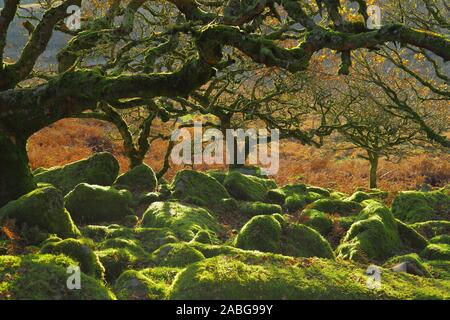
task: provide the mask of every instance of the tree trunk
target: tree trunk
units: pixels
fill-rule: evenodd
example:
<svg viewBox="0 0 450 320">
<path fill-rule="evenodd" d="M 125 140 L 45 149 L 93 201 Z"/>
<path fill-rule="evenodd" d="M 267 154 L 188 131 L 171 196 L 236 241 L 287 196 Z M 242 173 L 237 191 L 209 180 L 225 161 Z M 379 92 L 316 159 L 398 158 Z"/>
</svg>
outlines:
<svg viewBox="0 0 450 320">
<path fill-rule="evenodd" d="M 372 190 L 372 188 L 377 188 L 377 172 L 378 166 L 379 156 L 375 154 L 369 153 L 370 171 L 369 182 L 369 186 Z"/>
<path fill-rule="evenodd" d="M 0 207 L 4 206 L 7 202 L 14 200 L 36 188 L 36 185 L 33 180 L 33 176 L 28 165 L 28 158 L 26 148 L 26 139 L 21 139 L 11 136 L 0 130 Z"/>
</svg>

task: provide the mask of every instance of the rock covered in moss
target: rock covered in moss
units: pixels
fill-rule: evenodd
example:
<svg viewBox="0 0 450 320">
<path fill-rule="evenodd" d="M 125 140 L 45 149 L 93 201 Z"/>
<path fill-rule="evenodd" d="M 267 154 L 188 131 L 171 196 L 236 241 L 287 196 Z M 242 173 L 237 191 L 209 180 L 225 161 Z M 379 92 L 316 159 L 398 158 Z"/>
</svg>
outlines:
<svg viewBox="0 0 450 320">
<path fill-rule="evenodd" d="M 281 251 L 281 240 L 282 228 L 280 222 L 272 216 L 260 215 L 252 218 L 243 226 L 235 240 L 235 246 L 242 249 L 251 250 L 258 250 L 264 252 L 274 252 L 276 253 Z"/>
<path fill-rule="evenodd" d="M 141 164 L 124 173 L 118 177 L 114 183 L 114 187 L 118 189 L 125 189 L 130 191 L 133 195 L 137 197 L 140 195 L 155 191 L 157 187 L 158 183 L 156 175 L 154 171 L 150 167 L 145 164 Z"/>
<path fill-rule="evenodd" d="M 130 207 L 132 199 L 130 192 L 126 190 L 118 190 L 113 187 L 106 187 L 95 185 L 90 185 L 85 183 L 81 183 L 65 197 L 65 204 L 67 208 L 76 222 L 85 223 L 92 223 L 118 221 L 129 215 L 134 215 L 133 211 Z"/>
<path fill-rule="evenodd" d="M 242 249 L 249 250 L 256 250 L 266 252 L 280 253 L 286 255 L 308 257 L 315 256 L 319 257 L 334 258 L 334 255 L 328 242 L 316 231 L 304 225 L 293 224 L 278 220 L 275 216 L 263 216 L 254 216 L 250 221 L 245 224 L 235 239 L 235 246 Z"/>
<path fill-rule="evenodd" d="M 62 167 L 51 168 L 39 174 L 35 175 L 35 181 L 50 183 L 62 191 L 64 195 L 71 191 L 76 186 L 81 183 L 85 183 L 106 186 L 111 186 L 116 179 L 119 172 L 119 164 L 116 158 L 112 154 L 105 152 L 97 153 L 90 157 L 73 163 L 68 164 Z"/>
<path fill-rule="evenodd" d="M 450 234 L 450 221 L 442 220 L 438 221 L 429 221 L 416 223 L 409 225 L 418 232 L 425 237 L 429 239 L 434 237 L 438 235 L 446 234 Z"/>
<path fill-rule="evenodd" d="M 219 256 L 201 261 L 188 267 L 177 276 L 172 288 L 169 299 L 237 299 L 269 299 L 308 299 L 313 300 L 324 299 L 450 299 L 450 282 L 441 280 L 422 278 L 406 274 L 399 277 L 398 273 L 383 269 L 381 289 L 376 290 L 370 289 L 366 284 L 366 268 L 349 262 L 315 258 L 291 258 L 270 254 L 261 254 L 257 255 L 248 253 L 231 256 Z"/>
<path fill-rule="evenodd" d="M 235 199 L 239 200 L 248 201 L 264 201 L 266 194 L 268 190 L 278 188 L 273 180 L 265 179 L 253 176 L 243 174 L 237 171 L 230 171 L 225 179 L 223 184 L 230 195 L 232 195 Z"/>
<path fill-rule="evenodd" d="M 344 216 L 354 215 L 359 213 L 363 208 L 363 206 L 357 202 L 351 201 L 340 200 L 332 199 L 319 199 L 308 206 L 309 209 L 313 209 L 327 213 L 332 214 L 338 214 Z"/>
<path fill-rule="evenodd" d="M 391 269 L 396 272 L 403 272 L 423 277 L 432 277 L 431 273 L 425 265 L 421 258 L 415 253 L 405 255 L 397 256 L 390 259 L 384 264 L 384 266 Z"/>
<path fill-rule="evenodd" d="M 318 194 L 323 197 L 327 197 L 327 198 L 331 196 L 331 191 L 325 188 L 318 187 L 312 186 L 307 186 L 307 190 L 308 192 L 312 192 Z"/>
<path fill-rule="evenodd" d="M 204 230 L 200 230 L 191 241 L 192 242 L 196 242 L 206 244 L 212 244 L 213 242 L 213 241 L 209 232 Z"/>
<path fill-rule="evenodd" d="M 369 199 L 382 200 L 386 199 L 388 195 L 388 193 L 377 189 L 369 189 L 371 190 L 360 191 L 362 190 L 357 191 L 351 195 L 351 196 L 344 199 L 346 201 L 351 201 L 360 203 L 364 201 Z"/>
<path fill-rule="evenodd" d="M 162 245 L 179 241 L 174 232 L 167 228 L 143 228 L 139 227 L 133 228 L 126 228 L 119 226 L 121 227 L 110 228 L 108 238 L 101 244 L 103 247 L 114 248 L 127 247 L 131 246 L 137 249 L 136 253 L 143 252 L 151 253 Z M 125 246 L 120 246 L 122 241 Z"/>
<path fill-rule="evenodd" d="M 399 192 L 399 193 L 393 201 L 392 206 L 392 211 L 396 218 L 408 223 L 424 222 L 430 220 L 449 220 L 450 216 L 450 193 L 449 189 L 443 188 L 442 189 L 430 192 L 410 191 Z"/>
<path fill-rule="evenodd" d="M 425 259 L 432 260 L 450 260 L 450 245 L 445 243 L 432 243 L 427 246 L 420 254 L 421 257 Z"/>
<path fill-rule="evenodd" d="M 420 234 L 415 230 L 408 225 L 399 220 L 396 220 L 397 228 L 398 232 L 403 244 L 410 248 L 412 248 L 419 251 L 423 250 L 428 244 L 428 243 L 427 239 Z"/>
<path fill-rule="evenodd" d="M 282 244 L 282 248 L 281 253 L 284 255 L 298 257 L 316 257 L 334 259 L 334 254 L 328 241 L 324 238 L 315 230 L 305 225 L 288 223 L 283 227 Z"/>
<path fill-rule="evenodd" d="M 209 175 L 202 172 L 190 170 L 180 170 L 176 175 L 172 183 L 171 188 L 173 190 L 172 197 L 181 201 L 212 209 L 217 208 L 220 203 L 223 199 L 230 198 L 230 196 L 222 184 L 221 184 L 214 178 Z"/>
<path fill-rule="evenodd" d="M 177 202 L 154 202 L 145 212 L 140 223 L 141 227 L 154 228 L 168 228 L 174 232 L 181 240 L 188 241 L 192 240 L 197 233 L 202 230 L 208 231 L 213 238 L 216 238 L 218 233 L 222 232 L 223 227 L 218 222 L 208 211 L 202 208 Z"/>
<path fill-rule="evenodd" d="M 223 184 L 224 181 L 228 173 L 229 172 L 217 170 L 209 170 L 205 173 L 207 174 L 213 178 L 215 178 L 219 183 Z"/>
<path fill-rule="evenodd" d="M 304 209 L 307 205 L 321 199 L 321 197 L 319 194 L 311 192 L 306 193 L 308 194 L 295 194 L 287 196 L 284 203 L 283 207 L 287 212 L 294 213 L 297 211 Z"/>
<path fill-rule="evenodd" d="M 277 213 L 282 213 L 282 209 L 280 205 L 261 202 L 254 202 L 242 201 L 238 203 L 238 208 L 239 214 L 240 214 L 246 217 L 252 217 L 256 215 L 272 214 Z"/>
<path fill-rule="evenodd" d="M 125 300 L 159 300 L 163 299 L 167 296 L 168 292 L 166 287 L 160 284 L 156 283 L 146 276 L 141 272 L 134 270 L 128 270 L 121 274 L 114 285 L 113 290 L 117 296 L 118 299 Z"/>
<path fill-rule="evenodd" d="M 110 283 L 114 281 L 126 270 L 134 268 L 139 260 L 138 256 L 126 248 L 110 248 L 107 249 L 96 251 L 96 254 L 98 257 L 105 270 L 105 280 Z"/>
<path fill-rule="evenodd" d="M 317 210 L 311 209 L 307 209 L 302 211 L 300 215 L 300 220 L 306 225 L 316 230 L 322 235 L 326 235 L 330 233 L 333 227 L 333 222 L 329 216 L 325 213 Z"/>
<path fill-rule="evenodd" d="M 188 265 L 204 259 L 205 259 L 204 255 L 199 251 L 186 243 L 171 243 L 163 246 L 153 252 L 151 256 L 151 260 L 154 264 L 158 266 L 173 267 L 185 267 Z"/>
<path fill-rule="evenodd" d="M 398 252 L 402 244 L 399 236 L 395 219 L 390 210 L 380 203 L 373 201 L 360 213 L 359 220 L 350 227 L 337 250 L 339 256 L 348 259 L 366 262 L 369 260 L 384 261 Z"/>
<path fill-rule="evenodd" d="M 75 261 L 70 258 L 63 255 L 58 256 L 46 254 L 33 254 L 35 255 L 15 256 L 0 256 L 0 298 L 4 299 L 23 300 L 61 300 L 65 299 L 82 300 L 106 300 L 115 299 L 115 297 L 107 288 L 103 286 L 102 282 L 81 272 L 81 277 L 80 281 L 82 290 L 77 290 L 69 289 L 66 284 L 68 279 L 68 267 L 78 265 Z"/>
<path fill-rule="evenodd" d="M 35 190 L 25 195 L 14 201 L 10 202 L 5 206 L 0 209 L 0 223 L 6 219 L 14 219 L 17 224 L 24 225 L 28 227 L 36 227 L 40 230 L 52 234 L 56 234 L 63 238 L 76 237 L 81 233 L 73 222 L 70 214 L 64 207 L 64 202 L 61 192 L 52 186 L 46 186 Z"/>
<path fill-rule="evenodd" d="M 267 202 L 282 205 L 284 204 L 287 197 L 295 195 L 306 195 L 307 193 L 307 189 L 306 185 L 302 184 L 289 184 L 287 185 L 279 188 L 273 189 L 268 191 L 266 195 L 266 200 Z"/>
<path fill-rule="evenodd" d="M 93 276 L 100 279 L 103 279 L 105 270 L 98 257 L 90 247 L 81 240 L 73 239 L 66 239 L 64 240 L 47 242 L 41 249 L 41 253 L 48 253 L 57 255 L 59 254 L 63 254 L 79 262 L 80 267 L 81 271 L 88 275 Z"/>
</svg>

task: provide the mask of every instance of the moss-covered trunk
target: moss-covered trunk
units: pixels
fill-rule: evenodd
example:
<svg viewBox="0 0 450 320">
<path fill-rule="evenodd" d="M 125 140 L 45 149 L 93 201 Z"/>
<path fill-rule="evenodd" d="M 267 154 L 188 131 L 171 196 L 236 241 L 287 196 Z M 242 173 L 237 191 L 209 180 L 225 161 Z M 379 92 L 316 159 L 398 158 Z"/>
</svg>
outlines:
<svg viewBox="0 0 450 320">
<path fill-rule="evenodd" d="M 369 187 L 372 188 L 377 188 L 377 173 L 378 167 L 379 157 L 377 154 L 369 153 L 370 170 L 369 179 Z"/>
<path fill-rule="evenodd" d="M 28 158 L 26 150 L 26 140 L 10 135 L 0 130 L 0 208 L 10 201 L 16 199 L 22 195 L 27 193 L 37 187 L 33 181 L 33 177 L 28 164 Z"/>
</svg>

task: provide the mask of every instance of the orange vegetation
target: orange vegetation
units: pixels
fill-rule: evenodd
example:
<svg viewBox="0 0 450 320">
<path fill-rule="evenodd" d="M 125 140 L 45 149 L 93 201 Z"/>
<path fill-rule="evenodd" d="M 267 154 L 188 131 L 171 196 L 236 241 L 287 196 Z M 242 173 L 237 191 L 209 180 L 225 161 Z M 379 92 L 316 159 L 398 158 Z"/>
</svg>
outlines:
<svg viewBox="0 0 450 320">
<path fill-rule="evenodd" d="M 128 169 L 128 159 L 124 156 L 120 141 L 114 141 L 108 133 L 112 130 L 110 124 L 95 120 L 65 119 L 54 124 L 34 135 L 29 141 L 28 150 L 31 165 L 33 169 L 40 167 L 50 167 L 64 164 L 84 158 L 97 151 L 108 151 L 113 153 L 119 160 L 122 172 Z M 368 163 L 364 160 L 355 158 L 352 153 L 344 152 L 336 153 L 329 150 L 303 146 L 293 141 L 283 141 L 280 145 L 280 169 L 278 174 L 274 177 L 279 184 L 302 182 L 318 186 L 327 187 L 349 193 L 353 192 L 357 187 L 366 187 L 368 179 Z M 450 155 L 446 154 L 433 155 L 424 153 L 405 159 L 399 163 L 394 163 L 382 160 L 379 166 L 379 187 L 384 190 L 395 191 L 410 189 L 414 189 L 425 183 L 435 186 L 442 186 L 450 183 Z M 146 158 L 146 163 L 157 171 L 162 165 L 167 143 L 156 140 Z M 166 178 L 170 179 L 180 167 L 173 168 L 167 173 Z M 194 169 L 205 170 L 207 166 L 196 167 Z"/>
</svg>

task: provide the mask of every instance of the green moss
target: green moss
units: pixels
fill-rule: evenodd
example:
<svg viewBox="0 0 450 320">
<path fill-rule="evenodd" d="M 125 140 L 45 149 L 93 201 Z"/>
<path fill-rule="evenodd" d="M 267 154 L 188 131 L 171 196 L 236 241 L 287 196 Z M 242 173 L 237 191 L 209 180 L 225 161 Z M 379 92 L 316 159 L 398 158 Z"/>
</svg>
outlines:
<svg viewBox="0 0 450 320">
<path fill-rule="evenodd" d="M 411 224 L 410 226 L 425 237 L 429 239 L 434 237 L 438 235 L 446 234 L 450 234 L 450 221 L 447 221 L 444 220 L 440 221 L 429 221 Z"/>
<path fill-rule="evenodd" d="M 285 210 L 290 213 L 293 213 L 300 210 L 304 209 L 308 204 L 312 203 L 321 198 L 319 194 L 311 192 L 310 192 L 306 194 L 295 194 L 287 196 L 284 203 L 283 208 Z"/>
<path fill-rule="evenodd" d="M 210 233 L 204 230 L 200 230 L 191 241 L 192 242 L 197 242 L 207 244 L 211 244 L 213 243 Z"/>
<path fill-rule="evenodd" d="M 67 288 L 66 284 L 68 276 L 67 267 L 78 265 L 75 261 L 63 255 L 56 256 L 38 254 L 40 255 L 12 256 L 0 256 L 0 300 L 4 299 L 23 300 L 59 300 L 64 299 L 85 300 L 90 300 L 94 299 L 98 300 L 115 299 L 114 295 L 106 288 L 103 286 L 101 281 L 81 273 L 82 290 L 72 290 Z"/>
<path fill-rule="evenodd" d="M 330 190 L 323 188 L 311 186 L 308 186 L 307 189 L 308 192 L 312 192 L 318 194 L 323 197 L 330 197 L 331 193 Z"/>
<path fill-rule="evenodd" d="M 363 208 L 358 202 L 340 200 L 328 199 L 319 199 L 308 206 L 309 209 L 313 209 L 327 213 L 332 214 L 338 214 L 344 216 L 354 215 L 359 213 Z"/>
<path fill-rule="evenodd" d="M 449 244 L 441 243 L 432 243 L 434 244 L 429 244 L 420 254 L 421 257 L 425 259 L 432 260 L 450 260 L 450 246 Z"/>
<path fill-rule="evenodd" d="M 291 224 L 284 220 L 281 222 L 274 216 L 261 215 L 263 216 L 255 216 L 244 225 L 235 240 L 235 246 L 242 249 L 249 250 L 257 250 L 263 252 L 281 253 L 285 255 L 310 257 L 311 256 L 334 258 L 334 255 L 328 242 L 316 231 L 304 225 Z"/>
<path fill-rule="evenodd" d="M 276 253 L 281 251 L 281 235 L 282 229 L 280 224 L 273 216 L 263 215 L 252 217 L 245 225 L 244 225 L 235 240 L 235 246 L 242 249 L 251 250 L 258 250 L 264 252 L 274 252 Z"/>
<path fill-rule="evenodd" d="M 151 205 L 144 214 L 140 225 L 144 227 L 159 228 L 165 227 L 171 229 L 181 240 L 188 241 L 192 240 L 197 233 L 202 230 L 208 231 L 215 241 L 218 233 L 222 232 L 222 227 L 212 215 L 207 210 L 195 206 L 182 204 L 177 202 L 156 202 Z"/>
<path fill-rule="evenodd" d="M 397 272 L 404 272 L 415 275 L 423 277 L 432 277 L 431 273 L 420 257 L 416 253 L 408 254 L 407 255 L 397 256 L 390 259 L 385 263 L 384 267 L 392 269 Z"/>
<path fill-rule="evenodd" d="M 105 187 L 94 185 L 90 185 L 83 183 L 80 184 L 65 197 L 65 204 L 67 208 L 76 222 L 85 223 L 119 221 L 129 215 L 134 215 L 134 211 L 130 208 L 131 202 L 131 194 L 126 190 L 118 190 L 112 187 Z"/>
<path fill-rule="evenodd" d="M 230 197 L 226 189 L 214 178 L 202 172 L 190 170 L 182 170 L 177 172 L 171 187 L 173 190 L 172 197 L 181 201 L 194 204 L 212 209 L 217 208 L 221 200 Z"/>
<path fill-rule="evenodd" d="M 450 213 L 450 195 L 448 189 L 442 189 L 430 192 L 408 191 L 401 192 L 397 195 L 392 204 L 392 211 L 396 218 L 408 223 L 412 223 L 421 222 L 429 220 L 448 220 Z"/>
<path fill-rule="evenodd" d="M 235 199 L 239 200 L 248 201 L 259 201 L 263 202 L 265 200 L 266 194 L 270 189 L 274 189 L 278 186 L 271 180 L 243 174 L 237 171 L 230 171 L 224 181 L 224 185 L 230 195 L 232 195 Z"/>
<path fill-rule="evenodd" d="M 412 228 L 399 220 L 396 220 L 397 224 L 397 229 L 402 242 L 404 245 L 415 250 L 421 251 L 422 250 L 428 245 L 428 241 L 420 234 Z"/>
<path fill-rule="evenodd" d="M 80 228 L 82 236 L 84 237 L 93 239 L 95 241 L 101 241 L 107 238 L 111 230 L 107 227 L 109 226 L 93 225 L 87 225 L 85 226 Z"/>
<path fill-rule="evenodd" d="M 130 191 L 133 195 L 137 196 L 141 194 L 146 194 L 155 190 L 158 184 L 156 176 L 153 170 L 148 165 L 142 164 L 135 167 L 129 171 L 119 176 L 114 183 L 114 186 L 118 189 L 125 189 Z"/>
<path fill-rule="evenodd" d="M 168 287 L 167 293 L 169 291 L 170 287 L 178 274 L 183 270 L 182 268 L 166 267 L 152 267 L 154 268 L 149 268 L 141 270 L 141 273 L 156 283 L 166 286 L 166 287 Z"/>
<path fill-rule="evenodd" d="M 216 170 L 210 170 L 206 172 L 208 175 L 215 179 L 220 183 L 222 184 L 224 181 L 228 173 L 228 172 Z"/>
<path fill-rule="evenodd" d="M 64 207 L 63 198 L 61 192 L 53 187 L 49 186 L 47 187 L 39 188 L 21 197 L 17 200 L 10 202 L 5 206 L 0 209 L 0 223 L 6 219 L 14 219 L 16 224 L 23 225 L 30 227 L 37 227 L 38 229 L 51 234 L 56 234 L 62 238 L 75 237 L 79 236 L 80 232 L 73 222 L 71 216 Z"/>
<path fill-rule="evenodd" d="M 139 241 L 133 239 L 119 238 L 112 238 L 114 239 L 109 239 L 102 242 L 98 245 L 98 248 L 102 250 L 103 249 L 125 249 L 132 253 L 134 256 L 138 257 L 143 260 L 147 257 L 148 253 L 145 249 L 143 249 Z"/>
<path fill-rule="evenodd" d="M 397 225 L 395 219 L 389 209 L 374 200 L 361 212 L 358 218 L 359 220 L 350 227 L 342 241 L 342 243 L 337 249 L 338 256 L 347 259 L 355 260 L 363 262 L 368 262 L 368 260 L 383 261 L 397 253 L 400 249 L 402 245 L 397 229 Z"/>
<path fill-rule="evenodd" d="M 307 190 L 306 185 L 302 184 L 290 184 L 283 187 L 274 189 L 268 191 L 266 195 L 266 200 L 267 202 L 282 205 L 284 204 L 287 197 L 296 195 L 298 196 L 307 194 Z"/>
<path fill-rule="evenodd" d="M 107 282 L 111 283 L 117 279 L 124 271 L 136 267 L 137 264 L 140 258 L 133 253 L 129 250 L 125 248 L 112 248 L 108 249 L 95 251 L 105 269 L 105 278 Z"/>
<path fill-rule="evenodd" d="M 113 184 L 119 172 L 119 163 L 110 153 L 104 152 L 95 154 L 89 158 L 82 160 L 60 167 L 51 168 L 44 172 L 38 174 L 34 177 L 36 182 L 43 182 L 50 183 L 62 191 L 64 195 L 71 191 L 77 184 L 84 183 L 108 186 Z"/>
<path fill-rule="evenodd" d="M 261 202 L 252 202 L 240 201 L 238 207 L 239 213 L 246 217 L 252 217 L 256 215 L 272 214 L 277 213 L 282 213 L 282 207 L 276 204 L 272 204 Z"/>
<path fill-rule="evenodd" d="M 298 224 L 288 224 L 283 228 L 282 241 L 282 248 L 281 253 L 284 255 L 298 257 L 317 257 L 334 259 L 334 254 L 328 241 L 321 236 L 317 231 L 304 225 Z"/>
<path fill-rule="evenodd" d="M 427 261 L 423 264 L 429 269 L 431 269 L 431 273 L 435 279 L 441 279 L 449 281 L 450 279 L 450 261 L 440 260 L 429 260 L 431 261 Z"/>
<path fill-rule="evenodd" d="M 242 253 L 248 253 L 249 251 L 244 250 L 230 246 L 226 245 L 214 245 L 199 243 L 192 242 L 191 241 L 190 246 L 201 252 L 206 258 L 209 258 L 214 257 L 220 255 L 232 255 Z M 257 252 L 259 251 L 255 251 L 253 252 Z"/>
<path fill-rule="evenodd" d="M 434 237 L 429 241 L 432 243 L 441 243 L 450 245 L 450 235 L 446 234 L 448 235 L 441 235 Z"/>
<path fill-rule="evenodd" d="M 330 233 L 333 227 L 333 222 L 329 216 L 323 212 L 312 209 L 307 209 L 302 211 L 300 215 L 300 220 L 305 221 L 304 224 L 312 228 L 317 231 L 322 235 L 326 235 Z"/>
<path fill-rule="evenodd" d="M 57 242 L 47 242 L 41 249 L 41 253 L 48 253 L 57 255 L 59 254 L 63 254 L 79 262 L 81 271 L 88 275 L 93 276 L 100 279 L 104 279 L 104 272 L 105 270 L 99 259 L 92 249 L 87 245 L 80 240 L 72 239 L 67 239 Z"/>
<path fill-rule="evenodd" d="M 448 299 L 450 295 L 450 283 L 440 280 L 422 278 L 405 274 L 399 274 L 383 269 L 382 284 L 379 290 L 372 290 L 367 287 L 365 274 L 366 268 L 352 263 L 342 261 L 336 262 L 328 259 L 310 258 L 290 258 L 269 254 L 253 255 L 242 254 L 233 256 L 221 256 L 204 260 L 190 266 L 179 274 L 173 284 L 170 299 L 237 299 L 268 299 L 309 299 L 313 300 L 324 299 Z"/>
<path fill-rule="evenodd" d="M 170 244 L 167 244 L 154 251 L 151 256 L 151 260 L 154 264 L 158 266 L 173 267 L 183 267 L 201 260 L 205 259 L 204 255 L 199 251 L 185 243 L 174 243 Z"/>
<path fill-rule="evenodd" d="M 170 229 L 166 228 L 130 228 L 119 227 L 110 230 L 109 235 L 110 240 L 119 239 L 132 240 L 133 246 L 137 246 L 146 252 L 151 253 L 152 252 L 161 246 L 168 243 L 179 242 L 175 235 Z"/>
<path fill-rule="evenodd" d="M 357 191 L 349 197 L 343 200 L 347 201 L 351 201 L 360 203 L 365 200 L 371 199 L 382 200 L 386 199 L 388 195 L 388 193 L 380 190 L 374 189 L 370 189 L 372 190 L 361 191 Z"/>
<path fill-rule="evenodd" d="M 117 280 L 113 288 L 113 290 L 117 296 L 118 299 L 125 300 L 157 300 L 164 299 L 168 295 L 168 291 L 166 286 L 156 283 L 146 276 L 141 272 L 133 270 L 128 270 L 123 273 Z"/>
</svg>

